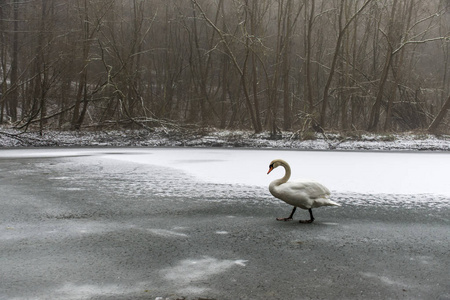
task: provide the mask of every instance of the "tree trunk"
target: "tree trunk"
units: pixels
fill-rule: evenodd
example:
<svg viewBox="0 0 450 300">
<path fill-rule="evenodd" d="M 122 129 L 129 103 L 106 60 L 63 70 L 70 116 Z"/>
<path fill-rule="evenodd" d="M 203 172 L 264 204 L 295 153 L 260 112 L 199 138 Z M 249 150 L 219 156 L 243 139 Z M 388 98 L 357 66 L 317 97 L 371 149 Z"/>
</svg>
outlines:
<svg viewBox="0 0 450 300">
<path fill-rule="evenodd" d="M 11 78 L 10 76 L 11 84 L 12 89 L 9 94 L 9 104 L 8 102 L 9 113 L 12 122 L 17 121 L 18 95 L 19 97 L 17 84 L 18 82 L 18 40 L 19 40 L 18 36 L 19 26 L 18 28 L 19 23 L 18 18 L 19 20 L 19 13 L 18 0 L 15 0 L 13 7 L 13 17 L 15 21 L 14 23 L 13 44 L 12 54 L 11 71 Z"/>
<path fill-rule="evenodd" d="M 390 67 L 392 62 L 393 52 L 392 45 L 393 41 L 394 29 L 394 18 L 396 14 L 397 0 L 394 0 L 389 21 L 387 39 L 387 52 L 381 76 L 375 101 L 370 113 L 368 131 L 374 131 L 377 129 L 380 117 L 382 100 L 383 99 L 384 87 L 388 77 Z"/>
<path fill-rule="evenodd" d="M 306 98 L 308 105 L 308 112 L 311 116 L 314 112 L 314 104 L 312 94 L 312 89 L 311 58 L 311 54 L 312 42 L 311 40 L 312 36 L 312 32 L 314 17 L 315 0 L 311 0 L 310 3 L 311 7 L 309 16 L 307 24 L 306 41 L 306 60 L 305 65 L 306 79 L 304 88 L 306 92 Z M 307 10 L 305 7 L 305 16 Z M 308 1 L 304 2 L 308 4 Z"/>
<path fill-rule="evenodd" d="M 392 61 L 392 50 L 389 46 L 387 53 L 384 66 L 382 72 L 378 89 L 374 105 L 373 106 L 370 115 L 368 131 L 375 131 L 378 125 L 381 111 L 381 107 L 385 84 L 387 80 L 390 66 Z"/>
<path fill-rule="evenodd" d="M 90 28 L 90 23 L 88 11 L 88 4 L 87 0 L 84 0 L 84 9 L 83 32 L 83 44 L 82 55 L 83 69 L 81 70 L 78 84 L 78 88 L 75 103 L 72 120 L 72 129 L 79 130 L 84 119 L 87 104 L 87 100 L 85 97 L 87 93 L 87 79 L 88 57 L 90 49 L 90 36 L 89 32 Z M 83 101 L 84 102 L 81 113 L 80 111 L 81 105 Z"/>
<path fill-rule="evenodd" d="M 442 121 L 445 117 L 447 112 L 450 108 L 450 94 L 449 96 L 438 114 L 432 122 L 428 128 L 428 132 L 432 133 L 436 133 L 438 128 Z"/>
<path fill-rule="evenodd" d="M 283 78 L 283 115 L 284 119 L 283 126 L 283 130 L 287 131 L 291 129 L 292 125 L 292 115 L 291 100 L 289 88 L 290 62 L 291 36 L 292 38 L 292 27 L 294 22 L 291 18 L 292 10 L 292 0 L 287 0 L 284 16 L 285 36 L 283 46 L 283 72 L 282 70 Z"/>
</svg>

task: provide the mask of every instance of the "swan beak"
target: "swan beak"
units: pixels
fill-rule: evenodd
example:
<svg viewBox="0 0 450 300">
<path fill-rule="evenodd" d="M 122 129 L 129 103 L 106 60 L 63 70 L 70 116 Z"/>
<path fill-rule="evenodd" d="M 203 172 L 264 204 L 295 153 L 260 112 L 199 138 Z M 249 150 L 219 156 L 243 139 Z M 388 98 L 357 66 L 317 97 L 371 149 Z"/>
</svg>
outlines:
<svg viewBox="0 0 450 300">
<path fill-rule="evenodd" d="M 268 171 L 267 174 L 269 174 L 274 168 L 271 166 L 270 166 Z"/>
</svg>

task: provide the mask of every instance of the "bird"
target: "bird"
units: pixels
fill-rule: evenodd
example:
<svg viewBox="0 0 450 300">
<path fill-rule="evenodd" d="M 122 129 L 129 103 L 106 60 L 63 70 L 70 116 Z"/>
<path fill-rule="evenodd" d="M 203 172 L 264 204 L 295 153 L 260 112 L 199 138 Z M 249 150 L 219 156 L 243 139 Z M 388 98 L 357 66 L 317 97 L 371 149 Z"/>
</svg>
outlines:
<svg viewBox="0 0 450 300">
<path fill-rule="evenodd" d="M 311 209 L 323 206 L 339 206 L 341 205 L 331 200 L 330 199 L 331 194 L 328 188 L 318 182 L 309 180 L 303 180 L 289 181 L 291 174 L 291 169 L 288 163 L 281 159 L 275 159 L 270 164 L 268 174 L 277 167 L 281 166 L 285 168 L 285 173 L 284 177 L 275 180 L 270 183 L 269 188 L 270 193 L 275 197 L 293 206 L 291 214 L 286 218 L 275 218 L 279 221 L 288 221 L 292 219 L 297 207 L 304 209 L 309 211 L 310 216 L 310 220 L 300 220 L 299 223 L 311 223 L 315 220 Z"/>
</svg>

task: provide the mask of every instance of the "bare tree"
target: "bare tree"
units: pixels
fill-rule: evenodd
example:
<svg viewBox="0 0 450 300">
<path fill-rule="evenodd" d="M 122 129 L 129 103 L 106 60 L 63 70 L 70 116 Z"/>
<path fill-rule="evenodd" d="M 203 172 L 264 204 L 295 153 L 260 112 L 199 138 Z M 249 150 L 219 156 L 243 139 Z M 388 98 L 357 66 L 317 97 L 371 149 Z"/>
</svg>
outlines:
<svg viewBox="0 0 450 300">
<path fill-rule="evenodd" d="M 370 113 L 370 116 L 368 130 L 372 131 L 376 130 L 379 122 L 385 89 L 385 85 L 387 81 L 394 55 L 402 54 L 405 46 L 411 45 L 422 44 L 439 40 L 442 40 L 446 38 L 441 36 L 429 38 L 425 38 L 430 28 L 428 25 L 425 30 L 414 34 L 413 30 L 421 24 L 428 21 L 432 21 L 435 17 L 439 15 L 439 12 L 434 13 L 412 23 L 408 14 L 411 14 L 412 10 L 409 11 L 406 18 L 396 17 L 397 13 L 401 4 L 398 0 L 394 0 L 392 5 L 388 24 L 387 33 L 380 29 L 379 29 L 384 36 L 387 42 L 387 47 L 385 59 L 382 72 L 380 78 L 378 89 L 375 101 Z M 392 101 L 388 105 L 387 124 L 391 115 Z M 402 32 L 403 22 L 407 24 L 405 29 Z M 410 8 L 412 9 L 413 2 L 410 2 Z M 400 23 L 396 23 L 398 19 Z M 400 58 L 400 62 L 404 61 Z"/>
<path fill-rule="evenodd" d="M 251 39 L 251 37 L 247 35 L 244 36 L 245 49 L 244 60 L 243 65 L 240 65 L 235 55 L 230 46 L 229 42 L 226 37 L 227 34 L 220 29 L 207 17 L 205 12 L 196 0 L 192 0 L 193 4 L 198 8 L 202 16 L 207 23 L 216 31 L 219 36 L 221 41 L 225 47 L 225 50 L 228 56 L 229 55 L 232 62 L 234 66 L 238 72 L 241 78 L 242 88 L 244 95 L 246 106 L 252 122 L 253 128 L 255 132 L 262 132 L 262 127 L 261 122 L 259 121 L 259 117 L 255 112 L 254 104 L 252 104 L 248 88 L 246 72 L 247 70 L 247 64 L 250 52 L 249 44 Z M 248 14 L 244 12 L 244 19 L 241 21 L 244 25 L 248 20 Z"/>
<path fill-rule="evenodd" d="M 343 15 L 344 11 L 344 7 L 345 1 L 340 2 L 339 12 L 338 23 L 339 30 L 331 65 L 327 81 L 324 87 L 320 121 L 321 126 L 325 126 L 325 122 L 326 118 L 328 103 L 329 91 L 334 74 L 338 57 L 340 52 L 342 40 L 347 30 L 351 24 L 355 19 L 368 5 L 372 0 L 367 0 L 354 14 L 354 15 L 347 20 L 345 24 L 342 24 Z"/>
</svg>

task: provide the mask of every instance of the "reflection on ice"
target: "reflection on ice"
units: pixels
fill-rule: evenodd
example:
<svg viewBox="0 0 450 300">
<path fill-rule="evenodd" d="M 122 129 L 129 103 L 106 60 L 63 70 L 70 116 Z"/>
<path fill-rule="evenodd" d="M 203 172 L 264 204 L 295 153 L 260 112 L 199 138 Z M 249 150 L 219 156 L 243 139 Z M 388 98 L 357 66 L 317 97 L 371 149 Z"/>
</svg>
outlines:
<svg viewBox="0 0 450 300">
<path fill-rule="evenodd" d="M 152 233 L 153 234 L 162 236 L 167 237 L 188 237 L 188 235 L 183 233 L 181 233 L 174 231 L 162 229 L 147 229 L 147 231 Z"/>
<path fill-rule="evenodd" d="M 230 233 L 227 231 L 216 231 L 215 234 L 220 235 L 227 235 Z"/>
</svg>

